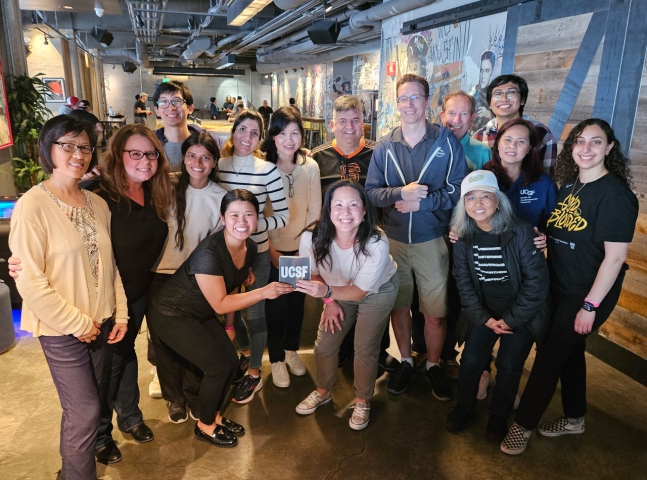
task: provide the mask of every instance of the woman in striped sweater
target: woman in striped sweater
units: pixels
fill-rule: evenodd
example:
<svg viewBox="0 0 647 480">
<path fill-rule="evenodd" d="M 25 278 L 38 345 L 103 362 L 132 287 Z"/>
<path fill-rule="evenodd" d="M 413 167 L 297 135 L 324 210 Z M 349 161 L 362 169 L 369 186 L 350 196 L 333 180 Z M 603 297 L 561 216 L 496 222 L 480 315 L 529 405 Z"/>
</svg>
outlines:
<svg viewBox="0 0 647 480">
<path fill-rule="evenodd" d="M 252 269 L 256 281 L 246 291 L 264 287 L 268 283 L 270 274 L 270 259 L 268 231 L 284 227 L 289 223 L 289 212 L 280 174 L 276 166 L 259 158 L 261 154 L 257 149 L 263 130 L 263 119 L 256 111 L 245 110 L 238 116 L 233 125 L 231 136 L 222 148 L 222 157 L 219 162 L 220 178 L 220 185 L 228 191 L 239 188 L 245 189 L 254 193 L 259 202 L 260 210 L 256 232 L 251 236 L 258 246 L 258 252 Z M 237 314 L 235 323 L 237 341 L 242 352 L 240 360 L 242 369 L 249 368 L 233 398 L 234 402 L 243 404 L 251 401 L 256 391 L 262 388 L 260 369 L 267 338 L 267 331 L 264 300 L 244 310 L 244 323 Z M 263 214 L 267 200 L 271 201 L 273 215 L 266 218 Z"/>
</svg>

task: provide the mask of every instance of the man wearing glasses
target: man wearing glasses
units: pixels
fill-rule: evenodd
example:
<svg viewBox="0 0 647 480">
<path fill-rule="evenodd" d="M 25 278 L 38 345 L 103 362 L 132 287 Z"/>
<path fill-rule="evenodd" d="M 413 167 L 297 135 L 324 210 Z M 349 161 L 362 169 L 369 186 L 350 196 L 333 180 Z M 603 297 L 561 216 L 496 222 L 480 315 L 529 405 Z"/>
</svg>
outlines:
<svg viewBox="0 0 647 480">
<path fill-rule="evenodd" d="M 162 143 L 172 172 L 179 172 L 183 159 L 181 148 L 182 143 L 194 132 L 203 132 L 201 128 L 192 124 L 188 125 L 188 115 L 194 111 L 193 97 L 189 89 L 184 83 L 177 81 L 172 81 L 159 84 L 153 95 L 153 101 L 157 115 L 161 118 L 164 126 L 154 132 Z"/>
<path fill-rule="evenodd" d="M 323 195 L 329 185 L 340 179 L 349 179 L 360 183 L 364 186 L 375 142 L 364 139 L 364 125 L 360 100 L 356 97 L 349 95 L 342 95 L 333 102 L 333 119 L 329 122 L 334 135 L 334 139 L 313 149 L 310 154 L 319 166 L 320 171 Z"/>
<path fill-rule="evenodd" d="M 400 281 L 399 293 L 391 315 L 391 321 L 402 358 L 400 366 L 390 377 L 387 389 L 391 394 L 402 394 L 415 373 L 411 349 L 412 320 L 410 310 L 412 302 L 415 276 L 419 298 L 420 310 L 425 318 L 425 337 L 428 353 L 426 376 L 432 386 L 432 393 L 439 400 L 446 401 L 451 399 L 451 387 L 440 366 L 440 357 L 446 334 L 447 294 L 447 281 L 449 270 L 449 256 L 444 237 L 447 233 L 452 211 L 460 196 L 460 184 L 469 172 L 462 146 L 450 129 L 428 122 L 424 116 L 430 102 L 428 81 L 418 75 L 406 74 L 397 82 L 397 108 L 401 117 L 401 125 L 380 139 L 375 147 L 366 182 L 366 192 L 374 205 L 383 208 L 385 223 L 384 229 L 390 242 L 390 253 L 397 264 Z"/>
<path fill-rule="evenodd" d="M 513 119 L 521 117 L 534 125 L 540 141 L 540 156 L 543 160 L 544 169 L 547 174 L 551 174 L 557 159 L 557 142 L 547 126 L 527 116 L 523 116 L 523 111 L 529 92 L 528 85 L 524 79 L 516 75 L 501 75 L 494 79 L 488 86 L 486 92 L 487 101 L 495 117 L 482 128 L 475 133 L 473 138 L 487 145 L 492 149 L 498 132 L 498 127 Z"/>
</svg>

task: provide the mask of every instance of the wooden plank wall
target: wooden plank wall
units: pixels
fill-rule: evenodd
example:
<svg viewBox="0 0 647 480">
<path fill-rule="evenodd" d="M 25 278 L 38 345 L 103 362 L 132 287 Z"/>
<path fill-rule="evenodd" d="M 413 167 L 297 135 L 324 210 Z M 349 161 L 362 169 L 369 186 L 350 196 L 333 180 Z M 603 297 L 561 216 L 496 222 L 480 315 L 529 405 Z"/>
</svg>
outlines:
<svg viewBox="0 0 647 480">
<path fill-rule="evenodd" d="M 630 267 L 617 308 L 600 331 L 600 335 L 647 360 L 647 276 L 647 64 L 643 72 L 641 93 L 630 155 L 634 189 L 640 201 L 641 211 L 633 242 L 630 247 L 628 263 Z M 548 124 L 591 18 L 591 13 L 518 27 L 514 72 L 526 79 L 530 91 L 524 113 L 544 123 Z M 599 47 L 560 140 L 560 145 L 577 123 L 592 116 L 602 53 L 603 40 Z"/>
</svg>

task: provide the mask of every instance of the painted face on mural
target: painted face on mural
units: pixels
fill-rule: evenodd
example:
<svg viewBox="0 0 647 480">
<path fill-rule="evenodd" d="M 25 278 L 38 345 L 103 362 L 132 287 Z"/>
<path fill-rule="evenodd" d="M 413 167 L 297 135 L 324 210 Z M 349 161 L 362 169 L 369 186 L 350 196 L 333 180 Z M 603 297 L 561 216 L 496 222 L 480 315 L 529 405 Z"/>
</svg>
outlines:
<svg viewBox="0 0 647 480">
<path fill-rule="evenodd" d="M 459 140 L 463 138 L 469 129 L 473 121 L 476 117 L 476 113 L 472 112 L 472 105 L 469 99 L 462 95 L 458 95 L 450 98 L 446 103 L 445 110 L 440 112 L 440 117 L 443 125 L 451 129 L 452 131 Z"/>
<path fill-rule="evenodd" d="M 485 89 L 490 82 L 493 70 L 493 66 L 492 62 L 488 59 L 482 59 L 481 64 L 479 78 L 479 85 L 481 89 Z"/>
</svg>

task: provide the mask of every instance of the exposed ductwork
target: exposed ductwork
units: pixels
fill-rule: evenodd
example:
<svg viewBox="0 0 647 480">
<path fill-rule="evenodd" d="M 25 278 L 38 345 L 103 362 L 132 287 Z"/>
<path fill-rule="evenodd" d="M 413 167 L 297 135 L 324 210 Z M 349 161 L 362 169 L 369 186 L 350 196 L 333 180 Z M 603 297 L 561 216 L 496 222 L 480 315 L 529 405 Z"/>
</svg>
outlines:
<svg viewBox="0 0 647 480">
<path fill-rule="evenodd" d="M 422 7 L 430 5 L 437 0 L 392 0 L 353 15 L 350 19 L 350 25 L 357 27 L 373 25 L 376 22 Z"/>
<path fill-rule="evenodd" d="M 135 62 L 139 63 L 139 59 L 134 51 L 130 49 L 106 49 L 100 51 L 100 55 L 101 59 L 105 61 L 105 57 L 126 57 Z"/>
<path fill-rule="evenodd" d="M 350 56 L 372 52 L 380 48 L 381 41 L 379 40 L 374 40 L 363 45 L 338 49 L 318 54 L 316 58 L 316 63 L 328 63 L 337 61 Z M 256 68 L 259 73 L 269 73 L 285 69 L 297 68 L 305 64 L 302 60 L 283 63 L 279 63 L 265 64 L 257 63 Z"/>
<path fill-rule="evenodd" d="M 275 0 L 274 3 L 276 6 L 282 10 L 293 10 L 299 7 L 308 1 L 309 0 Z"/>
</svg>

